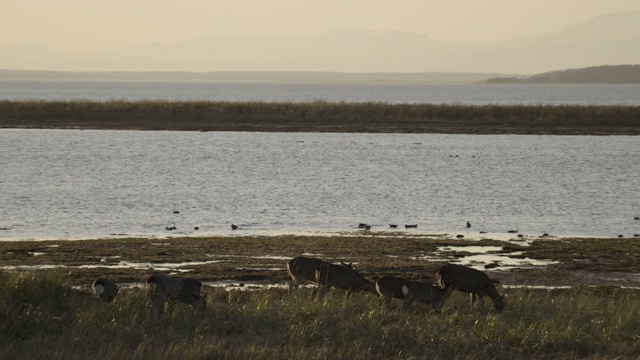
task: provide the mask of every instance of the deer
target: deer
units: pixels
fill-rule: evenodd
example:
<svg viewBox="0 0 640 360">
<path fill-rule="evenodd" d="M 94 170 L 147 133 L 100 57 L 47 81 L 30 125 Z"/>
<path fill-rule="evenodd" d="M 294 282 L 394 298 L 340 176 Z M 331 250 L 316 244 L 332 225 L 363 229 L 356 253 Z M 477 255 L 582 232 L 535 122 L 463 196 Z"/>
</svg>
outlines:
<svg viewBox="0 0 640 360">
<path fill-rule="evenodd" d="M 453 288 L 450 286 L 444 289 L 440 288 L 437 284 L 430 284 L 414 281 L 392 276 L 386 276 L 377 280 L 375 284 L 377 292 L 380 293 L 379 304 L 386 303 L 387 307 L 390 307 L 393 298 L 401 299 L 405 300 L 401 309 L 408 312 L 413 302 L 417 300 L 427 304 L 431 304 L 433 311 L 440 312 L 445 301 L 449 296 Z"/>
<path fill-rule="evenodd" d="M 402 286 L 402 292 L 405 300 L 401 308 L 408 313 L 413 302 L 416 300 L 426 304 L 430 304 L 433 311 L 439 313 L 441 312 L 445 302 L 453 291 L 454 287 L 450 284 L 444 288 L 442 288 L 437 284 L 428 283 L 412 281 Z"/>
<path fill-rule="evenodd" d="M 162 274 L 157 273 L 148 278 L 147 282 L 147 286 L 150 292 L 152 300 L 152 308 L 156 317 L 163 313 L 166 302 L 170 300 L 179 301 L 188 304 L 198 310 L 204 310 L 206 307 L 206 300 L 207 294 L 201 295 L 202 284 L 199 280 L 187 278 L 181 279 L 175 278 Z"/>
<path fill-rule="evenodd" d="M 465 293 L 469 293 L 471 298 L 471 307 L 473 308 L 477 297 L 480 297 L 481 301 L 483 296 L 488 295 L 493 302 L 496 311 L 501 312 L 504 308 L 505 304 L 504 297 L 499 295 L 494 285 L 496 281 L 491 279 L 486 273 L 469 267 L 455 264 L 445 264 L 440 267 L 436 274 L 439 283 L 442 288 L 449 286 L 454 290 Z"/>
<path fill-rule="evenodd" d="M 113 302 L 115 299 L 119 291 L 119 289 L 116 284 L 104 277 L 98 277 L 92 284 L 92 290 L 95 295 L 97 299 L 101 300 L 105 302 Z"/>
<path fill-rule="evenodd" d="M 305 282 L 316 282 L 316 270 L 320 268 L 322 260 L 314 258 L 304 257 L 297 257 L 287 261 L 287 271 L 292 280 L 288 283 L 289 293 L 291 293 L 294 289 L 298 289 L 299 285 Z"/>
<path fill-rule="evenodd" d="M 289 292 L 291 293 L 293 289 L 298 289 L 299 285 L 305 282 L 307 283 L 311 282 L 317 285 L 316 278 L 316 270 L 320 268 L 324 260 L 307 257 L 297 257 L 287 261 L 287 271 L 292 280 L 288 283 Z M 353 264 L 341 262 L 341 265 L 346 266 L 351 268 Z"/>
<path fill-rule="evenodd" d="M 378 295 L 374 284 L 362 276 L 359 272 L 352 268 L 351 264 L 333 264 L 326 261 L 322 261 L 321 265 L 316 271 L 316 281 L 319 286 L 311 293 L 312 300 L 319 291 L 318 298 L 320 302 L 328 290 L 333 287 L 347 292 L 347 298 L 354 292 L 367 292 Z"/>
</svg>

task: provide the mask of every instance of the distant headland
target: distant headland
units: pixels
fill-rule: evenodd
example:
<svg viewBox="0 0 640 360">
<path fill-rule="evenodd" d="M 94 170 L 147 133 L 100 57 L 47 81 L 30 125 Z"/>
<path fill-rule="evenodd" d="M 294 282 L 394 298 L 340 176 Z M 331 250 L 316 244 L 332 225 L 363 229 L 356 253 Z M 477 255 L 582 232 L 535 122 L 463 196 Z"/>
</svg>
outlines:
<svg viewBox="0 0 640 360">
<path fill-rule="evenodd" d="M 574 69 L 570 69 L 548 72 L 525 77 L 500 77 L 490 78 L 482 82 L 492 84 L 640 84 L 640 65 L 605 65 L 601 66 Z"/>
</svg>

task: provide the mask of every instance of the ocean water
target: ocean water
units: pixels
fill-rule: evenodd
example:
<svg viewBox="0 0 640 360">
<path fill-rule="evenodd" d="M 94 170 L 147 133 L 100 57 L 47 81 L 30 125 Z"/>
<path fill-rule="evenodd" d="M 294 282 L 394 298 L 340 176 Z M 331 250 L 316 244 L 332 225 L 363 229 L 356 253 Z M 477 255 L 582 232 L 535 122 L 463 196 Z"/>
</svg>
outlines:
<svg viewBox="0 0 640 360">
<path fill-rule="evenodd" d="M 574 136 L 294 133 L 47 130 L 0 130 L 0 229 L 0 240 L 23 239 L 70 239 L 133 236 L 217 235 L 240 234 L 245 235 L 356 232 L 359 223 L 372 224 L 371 232 L 387 232 L 391 223 L 399 225 L 399 233 L 452 234 L 486 232 L 502 235 L 513 228 L 526 235 L 537 236 L 542 234 L 610 237 L 639 234 L 640 192 L 640 138 L 631 136 Z M 405 229 L 404 224 L 417 224 L 419 228 Z M 232 222 L 241 228 L 231 231 Z"/>
<path fill-rule="evenodd" d="M 167 100 L 254 101 L 277 102 L 304 102 L 320 100 L 332 102 L 434 103 L 439 104 L 547 104 L 560 105 L 564 104 L 591 105 L 640 105 L 640 85 L 518 85 L 455 83 L 380 83 L 376 82 L 348 83 L 308 83 L 300 82 L 282 83 L 252 82 L 204 82 L 130 81 L 8 81 L 0 81 L 0 100 L 77 100 L 82 99 L 95 101 L 120 100 Z"/>
</svg>

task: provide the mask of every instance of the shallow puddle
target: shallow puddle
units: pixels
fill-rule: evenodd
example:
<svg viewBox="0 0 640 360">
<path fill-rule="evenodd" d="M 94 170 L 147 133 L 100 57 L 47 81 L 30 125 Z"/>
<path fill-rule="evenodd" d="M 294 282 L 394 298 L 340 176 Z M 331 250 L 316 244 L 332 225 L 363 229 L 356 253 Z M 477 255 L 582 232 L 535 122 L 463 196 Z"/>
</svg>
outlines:
<svg viewBox="0 0 640 360">
<path fill-rule="evenodd" d="M 152 269 L 157 271 L 174 272 L 189 272 L 194 270 L 184 268 L 222 262 L 225 260 L 212 260 L 210 261 L 175 263 L 151 263 L 147 262 L 141 263 L 122 261 L 116 264 L 111 265 L 103 264 L 96 264 L 72 266 L 64 265 L 20 265 L 4 266 L 0 267 L 1 270 L 36 270 L 62 268 L 93 269 L 103 268 L 108 269 L 130 269 L 143 270 Z M 101 258 L 100 262 L 105 262 L 105 258 Z"/>
<path fill-rule="evenodd" d="M 129 262 L 123 261 L 113 265 L 98 264 L 94 265 L 81 265 L 76 268 L 98 268 L 121 269 L 125 268 L 132 269 L 138 269 L 142 270 L 151 269 L 158 271 L 168 271 L 185 272 L 194 271 L 191 269 L 181 269 L 181 268 L 222 262 L 224 260 L 211 260 L 209 261 L 174 263 L 148 263 L 150 262 L 141 263 Z"/>
<path fill-rule="evenodd" d="M 523 252 L 500 253 L 504 249 L 499 246 L 444 246 L 438 248 L 438 251 L 444 255 L 448 253 L 470 253 L 474 254 L 455 258 L 451 260 L 451 263 L 467 266 L 480 270 L 484 270 L 488 268 L 498 268 L 502 270 L 506 269 L 527 268 L 545 266 L 558 263 L 558 261 L 544 260 L 525 258 L 515 258 L 510 256 L 520 256 Z"/>
</svg>

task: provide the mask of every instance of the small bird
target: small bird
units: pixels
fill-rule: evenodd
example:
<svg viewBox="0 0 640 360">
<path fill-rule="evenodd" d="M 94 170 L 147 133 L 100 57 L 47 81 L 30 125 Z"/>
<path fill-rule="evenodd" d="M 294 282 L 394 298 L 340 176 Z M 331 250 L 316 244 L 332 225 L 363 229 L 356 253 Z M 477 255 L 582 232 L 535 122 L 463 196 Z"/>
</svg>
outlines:
<svg viewBox="0 0 640 360">
<path fill-rule="evenodd" d="M 416 224 L 407 224 L 406 223 L 405 228 L 417 228 L 418 225 Z"/>
<path fill-rule="evenodd" d="M 466 227 L 469 228 L 471 227 L 471 223 L 468 221 L 467 220 Z"/>
<path fill-rule="evenodd" d="M 237 230 L 238 228 L 238 226 L 234 224 L 231 224 L 232 231 L 233 230 Z"/>
<path fill-rule="evenodd" d="M 176 210 L 175 210 L 174 209 L 173 214 L 178 214 L 181 212 Z"/>
<path fill-rule="evenodd" d="M 396 224 L 390 224 L 390 226 L 389 224 L 390 228 L 396 228 L 399 226 Z"/>
<path fill-rule="evenodd" d="M 196 226 L 195 228 L 194 226 L 194 230 L 199 230 L 199 227 Z"/>
<path fill-rule="evenodd" d="M 365 228 L 365 230 L 370 230 L 371 229 L 371 225 L 366 225 Z"/>
<path fill-rule="evenodd" d="M 366 228 L 367 224 L 365 223 L 359 223 L 358 227 L 361 228 Z"/>
</svg>

